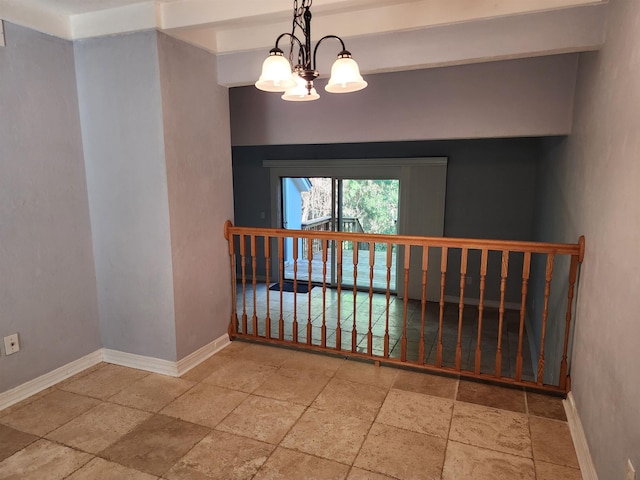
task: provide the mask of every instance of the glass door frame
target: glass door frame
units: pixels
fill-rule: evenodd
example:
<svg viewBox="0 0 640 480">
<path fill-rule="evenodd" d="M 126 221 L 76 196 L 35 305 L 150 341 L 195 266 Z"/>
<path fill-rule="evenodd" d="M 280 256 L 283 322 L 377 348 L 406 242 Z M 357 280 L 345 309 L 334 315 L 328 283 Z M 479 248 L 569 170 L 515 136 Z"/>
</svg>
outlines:
<svg viewBox="0 0 640 480">
<path fill-rule="evenodd" d="M 286 198 L 286 180 L 305 178 L 309 180 L 316 179 L 328 179 L 331 183 L 331 194 L 329 214 L 331 231 L 342 232 L 344 227 L 344 180 L 351 180 L 360 181 L 393 180 L 398 181 L 398 187 L 396 204 L 398 209 L 397 216 L 399 216 L 400 202 L 400 178 L 389 178 L 389 175 L 346 175 L 331 175 L 299 176 L 301 175 L 279 177 L 279 193 L 280 203 L 279 212 L 280 224 L 278 228 L 287 229 L 287 210 L 288 202 Z M 337 269 L 336 242 L 332 240 L 329 244 L 331 255 L 330 274 L 326 284 L 333 288 L 338 287 Z M 285 263 L 285 275 L 283 279 L 287 280 L 286 262 L 288 257 L 286 242 L 285 244 L 285 255 L 280 261 Z M 353 282 L 348 280 L 345 284 L 343 275 L 340 287 L 353 288 Z M 395 283 L 390 290 L 392 294 L 396 292 L 397 287 Z M 361 285 L 355 287 L 361 289 L 368 289 L 368 286 Z M 398 233 L 397 222 L 396 218 L 396 233 Z M 344 264 L 344 248 L 343 251 L 343 266 Z M 311 248 L 310 244 L 307 248 Z"/>
</svg>

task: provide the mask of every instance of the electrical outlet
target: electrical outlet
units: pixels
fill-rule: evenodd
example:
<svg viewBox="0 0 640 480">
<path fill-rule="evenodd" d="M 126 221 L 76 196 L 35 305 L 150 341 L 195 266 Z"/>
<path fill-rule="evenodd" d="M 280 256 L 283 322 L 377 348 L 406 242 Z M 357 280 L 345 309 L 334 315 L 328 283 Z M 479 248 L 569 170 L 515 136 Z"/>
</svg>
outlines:
<svg viewBox="0 0 640 480">
<path fill-rule="evenodd" d="M 466 277 L 466 285 L 472 285 L 472 277 L 468 275 Z"/>
<path fill-rule="evenodd" d="M 628 459 L 627 463 L 625 476 L 625 480 L 636 480 L 636 471 L 630 459 Z"/>
<path fill-rule="evenodd" d="M 10 355 L 19 351 L 20 349 L 18 335 L 17 333 L 4 337 L 5 353 L 6 355 Z"/>
</svg>

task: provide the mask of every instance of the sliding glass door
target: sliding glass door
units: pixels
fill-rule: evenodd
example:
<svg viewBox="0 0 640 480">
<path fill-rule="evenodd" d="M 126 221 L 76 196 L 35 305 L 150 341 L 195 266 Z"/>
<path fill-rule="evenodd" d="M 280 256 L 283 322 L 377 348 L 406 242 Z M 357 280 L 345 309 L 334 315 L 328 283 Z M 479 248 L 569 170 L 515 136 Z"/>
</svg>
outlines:
<svg viewBox="0 0 640 480">
<path fill-rule="evenodd" d="M 282 228 L 321 231 L 342 231 L 346 232 L 396 234 L 397 230 L 399 195 L 399 179 L 371 179 L 328 177 L 303 178 L 299 177 L 281 177 Z M 341 285 L 353 286 L 355 278 L 357 287 L 368 289 L 370 280 L 369 244 L 362 242 L 344 242 L 342 250 L 342 266 Z M 312 256 L 312 281 L 319 283 L 323 281 L 322 254 L 322 243 L 317 241 L 310 244 L 305 240 L 300 239 L 297 246 L 298 270 L 298 280 L 308 280 L 308 257 Z M 387 244 L 379 244 L 375 246 L 374 279 L 374 289 L 386 289 L 387 255 Z M 327 272 L 327 280 L 332 285 L 337 285 L 337 247 L 332 241 L 326 253 L 327 265 L 331 265 L 331 273 Z M 293 279 L 294 241 L 289 239 L 289 244 L 285 245 L 285 279 Z M 392 287 L 395 291 L 395 248 L 392 252 Z M 359 261 L 354 264 L 354 257 Z"/>
</svg>

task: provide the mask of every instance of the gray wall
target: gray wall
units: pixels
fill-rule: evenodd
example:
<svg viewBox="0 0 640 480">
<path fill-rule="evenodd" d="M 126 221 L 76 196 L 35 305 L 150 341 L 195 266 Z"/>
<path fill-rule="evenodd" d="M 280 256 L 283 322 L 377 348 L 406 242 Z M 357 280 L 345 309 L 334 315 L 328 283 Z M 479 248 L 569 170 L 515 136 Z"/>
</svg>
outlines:
<svg viewBox="0 0 640 480">
<path fill-rule="evenodd" d="M 164 154 L 161 94 L 156 31 L 79 41 L 75 43 L 76 67 L 84 149 L 98 291 L 98 299 L 103 346 L 110 349 L 169 360 L 177 360 L 176 351 L 167 176 Z"/>
<path fill-rule="evenodd" d="M 74 67 L 73 47 L 71 43 L 5 23 L 7 46 L 0 50 L 0 214 L 0 337 L 16 332 L 20 334 L 21 351 L 11 356 L 0 356 L 0 393 L 101 348 L 93 256 Z"/>
<path fill-rule="evenodd" d="M 233 147 L 234 200 L 236 225 L 271 227 L 271 211 L 268 168 L 262 167 L 262 160 L 292 160 L 346 158 L 394 158 L 443 156 L 448 157 L 446 198 L 445 203 L 445 236 L 527 240 L 532 240 L 537 164 L 540 140 L 528 138 L 510 139 L 369 143 L 355 144 L 267 146 Z M 451 252 L 446 291 L 447 295 L 457 295 L 459 282 L 459 255 Z M 514 277 L 507 283 L 507 301 L 520 302 L 520 282 L 516 274 L 522 263 L 514 259 L 512 265 Z M 490 268 L 486 287 L 496 293 L 499 286 L 499 268 Z M 469 262 L 469 271 L 479 275 L 479 256 L 471 255 Z M 466 288 L 466 295 L 473 298 L 478 296 L 478 282 Z M 497 294 L 490 295 L 488 290 L 487 299 L 498 299 Z M 263 211 L 265 219 L 260 218 Z"/>
<path fill-rule="evenodd" d="M 640 242 L 640 163 L 637 156 L 640 151 L 640 117 L 638 113 L 640 96 L 640 2 L 628 0 L 612 0 L 609 5 L 607 40 L 600 53 L 581 54 L 576 95 L 574 132 L 565 142 L 547 143 L 547 153 L 541 172 L 538 234 L 540 239 L 573 241 L 583 233 L 586 238 L 586 256 L 581 271 L 572 362 L 572 389 L 599 478 L 604 479 L 624 478 L 625 461 L 630 458 L 638 471 L 640 464 L 640 412 L 638 408 L 640 368 L 638 358 L 640 295 L 640 258 L 637 253 Z"/>
<path fill-rule="evenodd" d="M 228 96 L 227 89 L 216 84 L 216 56 L 160 33 L 158 40 L 164 121 L 165 149 L 170 215 L 177 354 L 179 360 L 226 332 L 230 316 L 230 280 L 228 246 L 223 236 L 224 221 L 233 218 L 233 204 Z"/>
<path fill-rule="evenodd" d="M 346 95 L 324 93 L 322 80 L 317 83 L 322 96 L 317 102 L 283 102 L 278 94 L 259 91 L 254 86 L 234 88 L 230 90 L 232 145 L 263 145 L 394 141 L 563 135 L 571 131 L 571 113 L 577 61 L 577 54 L 568 54 L 515 60 L 371 75 L 367 76 L 368 89 Z"/>
<path fill-rule="evenodd" d="M 449 166 L 447 186 L 447 201 L 445 213 L 445 236 L 462 237 L 526 241 L 533 239 L 533 225 L 537 164 L 539 157 L 539 140 L 531 138 L 478 141 L 467 141 L 451 142 L 452 155 Z M 512 254 L 509 259 L 509 269 L 505 298 L 507 302 L 520 303 L 521 299 L 522 255 Z M 499 301 L 501 254 L 489 254 L 485 299 Z M 467 271 L 472 277 L 472 284 L 465 287 L 465 296 L 479 299 L 480 251 L 469 252 Z M 447 295 L 457 295 L 459 291 L 459 276 L 447 274 Z M 451 252 L 449 256 L 448 270 L 453 273 L 460 270 L 460 253 Z"/>
</svg>

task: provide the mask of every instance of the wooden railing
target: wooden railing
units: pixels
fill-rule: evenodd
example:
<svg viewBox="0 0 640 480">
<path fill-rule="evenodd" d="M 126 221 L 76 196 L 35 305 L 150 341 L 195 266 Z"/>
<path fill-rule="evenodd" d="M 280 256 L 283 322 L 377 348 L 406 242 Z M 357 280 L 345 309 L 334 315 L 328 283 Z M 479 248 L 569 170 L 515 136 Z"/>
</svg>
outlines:
<svg viewBox="0 0 640 480">
<path fill-rule="evenodd" d="M 323 216 L 306 221 L 301 223 L 301 229 L 307 231 L 333 231 L 332 225 L 333 221 L 331 216 Z M 359 219 L 355 217 L 342 217 L 340 232 L 357 232 L 364 233 L 364 230 Z M 310 239 L 304 238 L 302 240 L 302 258 L 309 258 L 309 244 L 312 244 L 312 254 L 316 254 L 321 252 L 321 242 L 319 238 Z"/>
<path fill-rule="evenodd" d="M 508 241 L 237 227 L 227 222 L 224 232 L 228 241 L 231 266 L 232 308 L 229 337 L 331 352 L 498 382 L 564 393 L 569 389 L 568 353 L 572 329 L 574 293 L 579 267 L 584 255 L 584 236 L 575 244 Z M 295 293 L 289 293 L 284 285 L 284 238 L 292 238 L 294 278 L 290 286 Z M 392 254 L 401 251 L 398 266 L 398 291 L 406 292 L 402 298 L 392 295 L 389 286 L 393 262 Z M 320 242 L 320 259 L 315 259 L 312 250 L 306 259 L 299 256 L 298 239 Z M 386 273 L 387 287 L 384 294 L 373 293 L 374 267 Z M 354 262 L 352 287 L 342 288 L 343 262 Z M 362 291 L 362 282 L 356 282 L 360 258 L 368 266 L 369 288 Z M 313 268 L 322 270 L 322 281 L 314 293 L 311 278 Z M 386 248 L 386 262 L 382 269 L 375 262 L 381 246 Z M 439 283 L 434 288 L 427 282 L 433 268 Z M 417 299 L 410 299 L 411 282 L 419 286 Z M 306 269 L 308 280 L 298 281 L 298 269 Z M 335 266 L 330 264 L 327 253 L 333 247 Z M 332 287 L 329 275 L 333 267 L 337 281 Z M 546 380 L 545 371 L 554 372 L 555 381 Z M 533 279 L 537 291 L 530 291 L 529 284 Z M 560 273 L 554 277 L 554 267 L 557 263 Z M 469 285 L 475 286 L 473 294 L 467 293 Z M 345 244 L 354 249 L 345 255 Z M 456 271 L 449 271 L 447 266 L 454 263 Z M 565 300 L 557 301 L 559 291 Z"/>
</svg>

